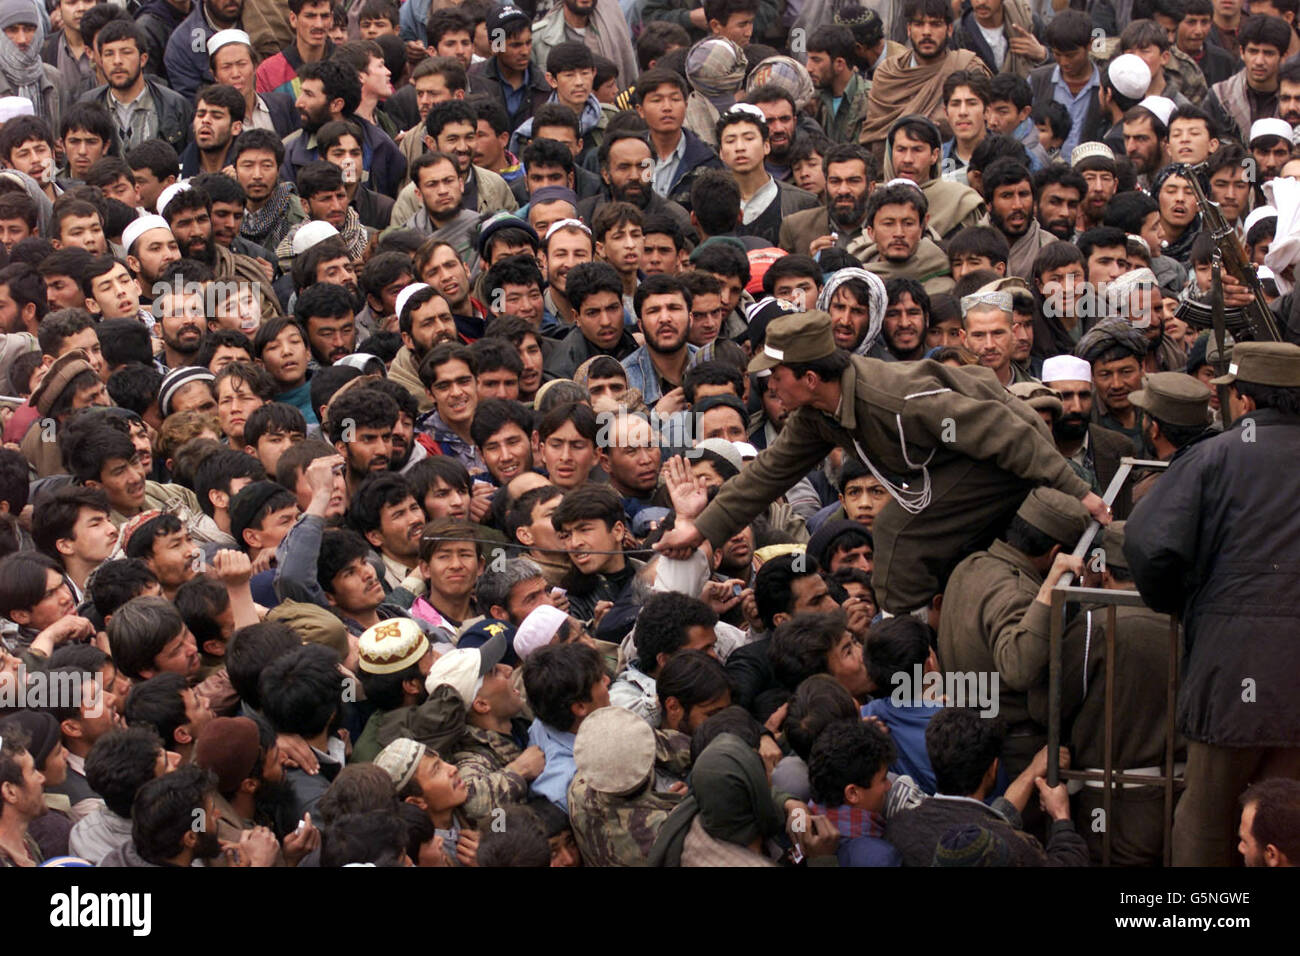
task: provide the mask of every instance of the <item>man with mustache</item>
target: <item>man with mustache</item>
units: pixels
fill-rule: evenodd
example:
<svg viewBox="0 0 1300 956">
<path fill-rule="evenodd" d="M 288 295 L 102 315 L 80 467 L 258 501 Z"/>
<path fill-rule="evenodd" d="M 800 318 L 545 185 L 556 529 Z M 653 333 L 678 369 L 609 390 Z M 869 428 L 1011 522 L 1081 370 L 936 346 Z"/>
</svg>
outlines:
<svg viewBox="0 0 1300 956">
<path fill-rule="evenodd" d="M 913 115 L 899 120 L 891 129 L 886 141 L 884 179 L 905 178 L 916 184 L 925 195 L 930 217 L 930 229 L 943 239 L 949 239 L 964 227 L 985 224 L 987 211 L 983 198 L 977 190 L 969 185 L 947 179 L 944 175 L 945 164 L 951 157 L 944 158 L 942 137 L 938 126 L 923 116 Z M 973 83 L 983 90 L 984 84 L 977 79 L 978 74 L 963 73 L 963 87 Z M 974 182 L 975 172 L 968 169 L 968 174 Z"/>
<path fill-rule="evenodd" d="M 1038 224 L 1055 239 L 1067 241 L 1073 238 L 1082 202 L 1089 189 L 1088 182 L 1072 168 L 1063 163 L 1054 163 L 1036 173 L 1034 178 L 1035 214 Z"/>
<path fill-rule="evenodd" d="M 425 283 L 415 283 L 406 286 L 396 298 L 395 309 L 403 342 L 389 370 L 389 379 L 399 383 L 416 398 L 420 413 L 425 413 L 433 408 L 433 400 L 421 380 L 419 369 L 425 357 L 434 346 L 443 343 L 459 343 L 459 338 L 450 305 L 436 289 Z"/>
<path fill-rule="evenodd" d="M 124 152 L 154 138 L 162 139 L 178 150 L 184 149 L 190 134 L 193 108 L 185 97 L 142 73 L 146 59 L 143 36 L 132 20 L 114 20 L 104 26 L 95 37 L 98 64 L 107 82 L 82 95 L 81 102 L 102 102 L 113 116 L 118 131 L 118 148 Z"/>
<path fill-rule="evenodd" d="M 758 106 L 766 119 L 769 129 L 769 142 L 771 149 L 765 164 L 768 171 L 776 180 L 793 183 L 791 149 L 798 135 L 797 122 L 798 113 L 793 96 L 784 88 L 774 85 L 762 85 L 745 94 L 744 102 Z"/>
<path fill-rule="evenodd" d="M 678 276 L 656 275 L 646 279 L 636 290 L 634 302 L 638 317 L 638 326 L 646 342 L 621 361 L 628 374 L 628 388 L 639 388 L 647 405 L 652 405 L 671 392 L 680 391 L 687 365 L 698 348 L 688 342 L 692 296 Z M 673 404 L 679 408 L 684 396 Z"/>
<path fill-rule="evenodd" d="M 390 217 L 393 223 L 403 222 L 420 208 L 420 194 L 414 183 L 414 169 L 420 155 L 436 152 L 450 156 L 460 177 L 462 187 L 460 201 L 461 208 L 477 213 L 517 210 L 518 204 L 508 184 L 498 174 L 474 163 L 478 121 L 476 108 L 462 99 L 451 99 L 432 106 L 422 125 L 408 134 L 419 138 L 423 148 L 411 160 L 411 179 L 398 194 Z"/>
<path fill-rule="evenodd" d="M 600 194 L 582 199 L 577 206 L 580 217 L 587 222 L 592 222 L 598 206 L 611 201 L 628 203 L 637 207 L 647 216 L 654 214 L 668 214 L 683 232 L 689 234 L 693 229 L 688 212 L 678 203 L 660 196 L 652 187 L 652 179 L 655 166 L 647 134 L 631 130 L 620 130 L 606 136 L 597 151 L 601 178 L 605 187 Z"/>
<path fill-rule="evenodd" d="M 1061 396 L 1063 413 L 1052 425 L 1053 438 L 1057 448 L 1079 475 L 1099 494 L 1107 488 L 1118 468 L 1122 457 L 1135 455 L 1136 451 L 1133 441 L 1127 436 L 1092 421 L 1094 401 L 1091 364 L 1073 355 L 1057 355 L 1043 361 L 1042 381 Z M 1126 517 L 1128 508 L 1120 507 L 1124 502 L 1116 501 L 1116 517 Z"/>
<path fill-rule="evenodd" d="M 837 24 L 820 26 L 808 37 L 807 68 L 818 91 L 816 117 L 833 143 L 856 143 L 867 112 L 869 84 L 854 66 L 856 39 L 850 27 Z"/>
<path fill-rule="evenodd" d="M 198 94 L 192 128 L 192 141 L 179 156 L 183 178 L 189 179 L 201 173 L 219 173 L 232 163 L 227 157 L 232 141 L 242 132 L 246 106 L 245 98 L 231 86 L 212 85 L 204 88 Z"/>
<path fill-rule="evenodd" d="M 1076 173 L 1082 176 L 1088 186 L 1079 208 L 1076 230 L 1081 233 L 1100 225 L 1107 205 L 1116 192 L 1118 185 L 1117 168 L 1113 151 L 1103 143 L 1092 141 L 1080 145 L 1070 155 L 1070 163 Z"/>
<path fill-rule="evenodd" d="M 301 128 L 283 139 L 284 156 L 279 177 L 290 182 L 295 181 L 299 168 L 322 157 L 314 137 L 327 122 L 347 119 L 362 130 L 362 170 L 358 175 L 371 189 L 395 199 L 407 173 L 407 161 L 396 145 L 379 127 L 355 114 L 361 100 L 361 79 L 355 67 L 339 60 L 328 59 L 303 65 L 296 83 L 301 84 L 295 103 L 301 119 Z"/>
<path fill-rule="evenodd" d="M 335 394 L 329 401 L 324 429 L 347 465 L 347 493 L 354 495 L 362 482 L 371 474 L 387 473 L 392 456 L 392 434 L 399 412 L 397 405 L 389 396 L 376 391 L 354 386 Z"/>
<path fill-rule="evenodd" d="M 357 339 L 353 298 L 345 287 L 331 283 L 317 283 L 302 291 L 296 302 L 296 317 L 307 333 L 308 344 L 314 358 L 320 366 L 327 366 L 356 351 Z"/>
<path fill-rule="evenodd" d="M 828 149 L 824 162 L 826 184 L 827 206 L 800 212 L 786 218 L 781 227 L 779 246 L 789 252 L 816 256 L 821 250 L 835 246 L 853 253 L 866 247 L 870 243 L 863 233 L 867 200 L 874 179 L 878 178 L 879 166 L 864 148 L 855 144 L 840 144 Z"/>
<path fill-rule="evenodd" d="M 863 267 L 884 279 L 902 276 L 918 278 L 929 295 L 950 292 L 954 285 L 947 256 L 938 245 L 923 235 L 929 220 L 927 200 L 920 189 L 910 184 L 898 184 L 874 191 L 868 201 L 866 214 L 867 234 L 876 247 L 871 257 L 863 262 Z"/>
<path fill-rule="evenodd" d="M 873 75 L 867 115 L 859 139 L 864 145 L 871 146 L 885 139 L 888 131 L 902 115 L 918 114 L 938 122 L 943 116 L 943 82 L 953 72 L 966 69 L 986 76 L 989 72 L 977 54 L 972 51 L 949 49 L 954 17 L 953 6 L 946 0 L 906 0 L 902 7 L 909 43 L 908 49 L 877 64 Z"/>
<path fill-rule="evenodd" d="M 1293 126 L 1300 125 L 1300 61 L 1285 63 L 1279 71 L 1278 78 L 1279 84 L 1277 113 L 1280 118 Z"/>
<path fill-rule="evenodd" d="M 233 252 L 215 241 L 212 219 L 212 200 L 206 192 L 185 182 L 171 185 L 159 196 L 159 211 L 175 238 L 183 258 L 196 260 L 209 267 L 217 280 L 254 288 L 260 297 L 261 316 L 265 320 L 282 314 L 278 299 L 260 260 Z"/>
<path fill-rule="evenodd" d="M 1041 228 L 1034 214 L 1034 194 L 1030 172 L 1015 159 L 1003 158 L 994 161 L 983 173 L 983 183 L 989 207 L 991 224 L 1003 234 L 1010 246 L 1007 273 L 1027 280 L 1031 278 L 1033 262 L 1041 248 L 1056 240 L 1056 236 Z"/>
<path fill-rule="evenodd" d="M 194 359 L 202 345 L 206 329 L 201 286 L 195 281 L 186 282 L 180 269 L 171 272 L 161 294 L 155 297 L 153 305 L 154 314 L 165 347 L 159 358 L 169 370 L 195 365 Z"/>
</svg>

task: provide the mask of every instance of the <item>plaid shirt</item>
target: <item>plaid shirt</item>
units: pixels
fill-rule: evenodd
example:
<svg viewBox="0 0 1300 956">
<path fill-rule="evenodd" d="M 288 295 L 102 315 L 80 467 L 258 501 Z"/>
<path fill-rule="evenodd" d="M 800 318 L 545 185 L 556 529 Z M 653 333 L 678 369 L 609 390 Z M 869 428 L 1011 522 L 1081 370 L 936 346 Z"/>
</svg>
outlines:
<svg viewBox="0 0 1300 956">
<path fill-rule="evenodd" d="M 844 805 L 830 809 L 810 801 L 809 809 L 812 814 L 826 816 L 836 827 L 842 837 L 850 839 L 866 836 L 882 838 L 884 831 L 884 820 L 879 814 Z"/>
</svg>

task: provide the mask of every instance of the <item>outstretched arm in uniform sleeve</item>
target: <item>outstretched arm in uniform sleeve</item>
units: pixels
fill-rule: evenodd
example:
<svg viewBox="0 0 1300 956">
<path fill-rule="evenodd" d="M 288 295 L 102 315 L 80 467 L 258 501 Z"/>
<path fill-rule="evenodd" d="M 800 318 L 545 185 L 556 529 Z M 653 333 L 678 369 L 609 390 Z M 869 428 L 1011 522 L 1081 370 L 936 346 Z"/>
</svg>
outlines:
<svg viewBox="0 0 1300 956">
<path fill-rule="evenodd" d="M 696 527 L 714 547 L 722 544 L 761 513 L 775 500 L 821 463 L 835 447 L 808 416 L 818 414 L 801 409 L 790 415 L 775 442 L 763 451 L 736 476 L 724 484 L 718 494 L 696 521 Z"/>
<path fill-rule="evenodd" d="M 1014 413 L 1005 402 L 970 398 L 952 389 L 932 395 L 908 399 L 902 413 L 905 433 L 923 447 L 949 447 L 973 459 L 993 462 L 1004 470 L 1031 482 L 1056 488 L 1080 500 L 1092 490 L 1070 467 L 1067 461 L 1044 435 Z"/>
</svg>

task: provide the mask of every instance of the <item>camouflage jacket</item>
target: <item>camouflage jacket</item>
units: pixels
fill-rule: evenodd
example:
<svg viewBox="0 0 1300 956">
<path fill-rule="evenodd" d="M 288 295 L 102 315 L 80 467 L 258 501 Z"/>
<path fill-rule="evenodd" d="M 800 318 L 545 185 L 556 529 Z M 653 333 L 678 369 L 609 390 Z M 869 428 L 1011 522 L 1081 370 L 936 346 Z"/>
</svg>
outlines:
<svg viewBox="0 0 1300 956">
<path fill-rule="evenodd" d="M 654 792 L 649 783 L 635 795 L 612 795 L 592 789 L 582 774 L 577 774 L 568 787 L 568 807 L 574 835 L 583 856 L 584 865 L 601 867 L 616 866 L 646 866 L 651 849 L 665 820 L 682 798 L 679 794 Z"/>
<path fill-rule="evenodd" d="M 829 90 L 819 90 L 814 106 L 814 116 L 833 143 L 857 143 L 862 123 L 867 114 L 869 93 L 871 82 L 855 71 L 844 91 L 838 112 L 834 111 L 834 99 Z"/>
<path fill-rule="evenodd" d="M 468 790 L 468 796 L 462 810 L 468 818 L 477 822 L 489 817 L 495 809 L 506 805 L 525 802 L 529 795 L 529 783 L 519 774 L 505 768 L 522 754 L 522 749 L 511 736 L 473 726 L 468 724 L 452 758 Z"/>
<path fill-rule="evenodd" d="M 647 866 L 649 852 L 665 819 L 683 797 L 679 794 L 656 791 L 650 782 L 635 794 L 612 795 L 591 789 L 583 774 L 577 773 L 568 786 L 568 810 L 575 837 L 587 866 Z M 690 736 L 671 730 L 656 730 L 655 770 L 683 779 L 690 767 Z"/>
</svg>

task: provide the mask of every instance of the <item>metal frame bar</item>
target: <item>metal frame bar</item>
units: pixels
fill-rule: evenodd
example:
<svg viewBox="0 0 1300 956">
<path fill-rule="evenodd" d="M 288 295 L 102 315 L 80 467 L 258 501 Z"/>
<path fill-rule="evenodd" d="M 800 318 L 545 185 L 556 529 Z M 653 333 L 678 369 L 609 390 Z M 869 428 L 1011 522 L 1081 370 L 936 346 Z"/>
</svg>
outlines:
<svg viewBox="0 0 1300 956">
<path fill-rule="evenodd" d="M 1174 771 L 1176 695 L 1178 676 L 1178 619 L 1172 615 L 1170 623 L 1166 726 L 1166 749 L 1163 776 L 1147 776 L 1117 772 L 1113 765 L 1115 637 L 1117 608 L 1121 606 L 1141 607 L 1146 605 L 1137 591 L 1100 589 L 1074 585 L 1072 574 L 1066 574 L 1052 590 L 1049 669 L 1049 704 L 1047 781 L 1050 787 L 1058 785 L 1061 779 L 1102 781 L 1105 824 L 1102 837 L 1102 865 L 1109 865 L 1111 854 L 1111 824 L 1114 792 L 1117 784 L 1163 785 L 1164 789 L 1164 862 L 1167 867 L 1171 863 L 1173 800 L 1177 779 Z M 1062 645 L 1065 623 L 1065 608 L 1068 601 L 1084 601 L 1107 605 L 1104 718 L 1105 759 L 1102 771 L 1065 770 L 1060 767 L 1062 674 Z M 1168 468 L 1167 462 L 1124 457 L 1103 498 L 1108 505 L 1114 501 L 1135 467 Z M 1084 558 L 1091 548 L 1101 527 L 1097 520 L 1092 520 L 1072 553 L 1075 557 Z"/>
</svg>

